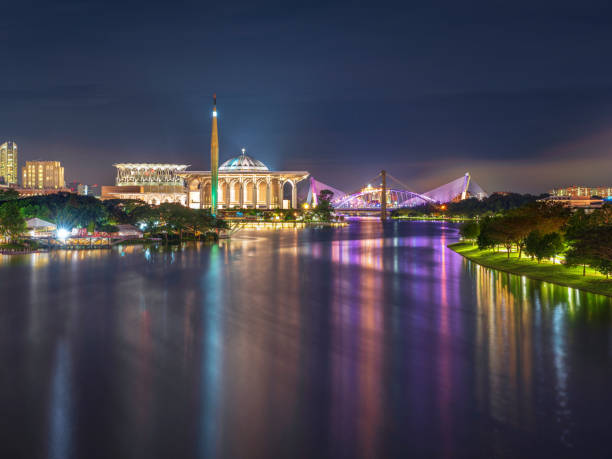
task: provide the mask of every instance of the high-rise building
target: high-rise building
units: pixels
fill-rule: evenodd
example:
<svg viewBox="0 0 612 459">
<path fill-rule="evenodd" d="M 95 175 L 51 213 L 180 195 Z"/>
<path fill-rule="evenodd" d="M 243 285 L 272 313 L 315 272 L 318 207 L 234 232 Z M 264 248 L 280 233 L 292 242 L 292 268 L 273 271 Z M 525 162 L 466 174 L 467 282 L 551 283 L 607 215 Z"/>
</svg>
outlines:
<svg viewBox="0 0 612 459">
<path fill-rule="evenodd" d="M 16 185 L 18 181 L 18 148 L 16 143 L 11 141 L 0 144 L 0 183 L 9 185 L 13 184 Z"/>
<path fill-rule="evenodd" d="M 26 161 L 26 165 L 22 168 L 22 185 L 24 188 L 35 189 L 60 189 L 65 187 L 64 176 L 64 167 L 62 167 L 59 161 Z"/>
</svg>

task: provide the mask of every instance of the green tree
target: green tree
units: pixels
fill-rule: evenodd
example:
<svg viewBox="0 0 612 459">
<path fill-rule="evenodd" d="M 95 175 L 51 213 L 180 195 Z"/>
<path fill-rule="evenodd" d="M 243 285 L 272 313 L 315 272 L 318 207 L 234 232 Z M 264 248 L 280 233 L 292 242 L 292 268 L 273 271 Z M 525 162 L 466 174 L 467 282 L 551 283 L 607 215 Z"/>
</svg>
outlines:
<svg viewBox="0 0 612 459">
<path fill-rule="evenodd" d="M 179 235 L 179 239 L 182 243 L 183 232 L 187 229 L 189 221 L 191 209 L 185 207 L 177 203 L 164 203 L 157 207 L 164 228 L 167 242 L 167 235 L 170 233 L 175 233 Z"/>
<path fill-rule="evenodd" d="M 5 190 L 0 190 L 0 202 L 4 202 L 6 201 L 19 199 L 19 194 L 16 190 L 12 189 L 7 189 Z"/>
<path fill-rule="evenodd" d="M 612 274 L 612 261 L 607 259 L 597 259 L 594 263 L 594 268 L 602 274 L 606 276 L 607 280 L 608 279 L 610 274 Z"/>
<path fill-rule="evenodd" d="M 312 212 L 317 215 L 320 221 L 330 221 L 334 210 L 331 201 L 334 193 L 330 190 L 324 189 L 319 193 L 318 198 L 317 206 Z"/>
<path fill-rule="evenodd" d="M 461 225 L 459 232 L 461 236 L 465 239 L 475 241 L 478 237 L 480 233 L 480 226 L 478 222 L 474 221 L 468 221 Z"/>
<path fill-rule="evenodd" d="M 612 261 L 612 222 L 611 217 L 612 207 L 605 206 L 588 215 L 582 211 L 578 211 L 571 217 L 566 226 L 566 236 L 570 248 L 566 254 L 566 265 L 573 266 L 581 265 L 583 268 L 583 275 L 586 275 L 586 265 L 590 265 L 607 275 L 607 264 Z"/>
<path fill-rule="evenodd" d="M 586 266 L 595 264 L 597 261 L 597 256 L 598 242 L 592 234 L 584 233 L 583 237 L 573 239 L 569 248 L 565 255 L 565 264 L 568 266 L 582 266 L 583 270 L 582 275 L 586 276 Z"/>
<path fill-rule="evenodd" d="M 480 231 L 476 241 L 478 246 L 479 250 L 491 249 L 495 248 L 497 243 L 494 232 L 493 222 L 493 218 L 489 217 L 484 219 L 480 222 Z"/>
<path fill-rule="evenodd" d="M 539 264 L 543 258 L 554 258 L 562 251 L 564 247 L 562 238 L 560 234 L 556 232 L 546 234 L 542 234 L 538 229 L 530 232 L 525 241 L 525 252 L 533 258 L 535 257 Z"/>
<path fill-rule="evenodd" d="M 545 234 L 544 238 L 544 243 L 547 252 L 547 256 L 553 258 L 553 263 L 556 257 L 565 249 L 563 239 L 560 233 L 556 232 Z"/>
<path fill-rule="evenodd" d="M 188 218 L 186 222 L 186 227 L 187 231 L 191 232 L 198 241 L 201 235 L 202 234 L 213 229 L 214 228 L 215 220 L 212 216 L 209 210 L 201 209 L 195 209 L 190 212 Z"/>
<path fill-rule="evenodd" d="M 22 234 L 27 230 L 26 222 L 19 204 L 14 200 L 6 202 L 0 206 L 0 232 L 12 242 L 19 239 Z"/>
</svg>

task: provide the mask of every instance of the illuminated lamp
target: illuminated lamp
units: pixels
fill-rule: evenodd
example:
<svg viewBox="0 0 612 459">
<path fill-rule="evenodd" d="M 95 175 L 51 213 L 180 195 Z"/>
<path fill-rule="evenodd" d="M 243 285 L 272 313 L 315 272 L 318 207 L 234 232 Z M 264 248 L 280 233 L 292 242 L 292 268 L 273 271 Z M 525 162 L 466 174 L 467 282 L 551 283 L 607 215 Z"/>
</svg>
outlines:
<svg viewBox="0 0 612 459">
<path fill-rule="evenodd" d="M 56 233 L 57 233 L 57 236 L 60 240 L 65 241 L 71 233 L 67 229 L 63 228 L 59 228 Z"/>
</svg>

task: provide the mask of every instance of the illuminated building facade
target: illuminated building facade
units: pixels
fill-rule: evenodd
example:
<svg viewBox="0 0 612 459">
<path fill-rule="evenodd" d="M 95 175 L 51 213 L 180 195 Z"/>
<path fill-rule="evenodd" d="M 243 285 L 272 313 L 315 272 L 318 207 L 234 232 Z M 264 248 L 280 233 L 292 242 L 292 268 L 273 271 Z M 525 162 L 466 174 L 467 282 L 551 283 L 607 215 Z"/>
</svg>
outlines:
<svg viewBox="0 0 612 459">
<path fill-rule="evenodd" d="M 182 172 L 178 175 L 184 178 L 187 189 L 187 205 L 194 209 L 209 208 L 214 216 L 218 209 L 242 208 L 263 209 L 288 208 L 297 208 L 297 183 L 306 178 L 310 174 L 305 171 L 270 171 L 266 165 L 246 154 L 245 149 L 237 156 L 226 161 L 218 167 L 219 153 L 216 97 L 215 95 L 212 116 L 211 149 L 211 171 L 202 171 Z M 285 186 L 291 189 L 290 199 L 284 199 Z"/>
<path fill-rule="evenodd" d="M 263 209 L 288 208 L 297 208 L 297 183 L 308 177 L 309 173 L 305 171 L 270 171 L 266 165 L 248 155 L 243 148 L 241 154 L 224 162 L 218 169 L 218 209 L 242 208 Z M 186 181 L 189 208 L 212 208 L 212 185 L 213 179 L 211 171 L 186 171 L 179 174 Z M 289 198 L 290 189 L 290 199 L 284 199 L 285 190 Z"/>
<path fill-rule="evenodd" d="M 210 171 L 187 171 L 188 165 L 166 164 L 135 164 L 129 163 L 115 164 L 117 173 L 115 186 L 103 186 L 101 199 L 138 199 L 153 205 L 164 203 L 178 203 L 196 209 L 211 209 L 211 213 L 216 214 L 217 209 L 243 208 L 260 209 L 297 208 L 297 183 L 308 177 L 309 173 L 305 171 L 270 171 L 266 165 L 246 154 L 244 148 L 239 155 L 226 161 L 219 166 L 219 150 L 216 100 L 215 96 L 212 115 Z"/>
<path fill-rule="evenodd" d="M 57 190 L 65 188 L 64 174 L 64 170 L 59 161 L 26 161 L 25 165 L 22 169 L 22 187 L 28 189 L 40 189 Z"/>
<path fill-rule="evenodd" d="M 565 196 L 574 198 L 579 197 L 587 197 L 598 196 L 602 198 L 608 197 L 612 196 L 612 187 L 610 186 L 589 187 L 583 186 L 578 186 L 574 185 L 569 187 L 552 189 L 549 194 L 556 197 L 563 197 Z"/>
<path fill-rule="evenodd" d="M 542 201 L 560 203 L 572 209 L 583 209 L 588 212 L 602 207 L 603 204 L 609 200 L 604 199 L 585 196 L 550 196 Z"/>
<path fill-rule="evenodd" d="M 179 203 L 185 205 L 187 200 L 184 187 L 184 181 L 181 174 L 189 165 L 142 163 L 120 163 L 113 166 L 117 168 L 117 173 L 115 186 L 103 186 L 101 199 L 138 199 L 153 205 L 158 205 L 162 203 Z"/>
<path fill-rule="evenodd" d="M 16 143 L 11 141 L 0 144 L 0 183 L 11 185 L 16 185 L 18 181 L 18 148 Z"/>
</svg>

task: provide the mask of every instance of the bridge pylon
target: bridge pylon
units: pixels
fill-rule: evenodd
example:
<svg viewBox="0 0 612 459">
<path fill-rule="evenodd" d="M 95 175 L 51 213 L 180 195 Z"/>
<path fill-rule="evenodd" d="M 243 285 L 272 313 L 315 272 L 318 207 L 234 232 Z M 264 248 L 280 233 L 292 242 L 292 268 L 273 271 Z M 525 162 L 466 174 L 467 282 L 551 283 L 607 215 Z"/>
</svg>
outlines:
<svg viewBox="0 0 612 459">
<path fill-rule="evenodd" d="M 381 195 L 381 199 L 380 203 L 381 213 L 380 217 L 383 222 L 387 219 L 387 196 L 386 171 L 382 169 L 381 174 L 382 184 Z"/>
</svg>

